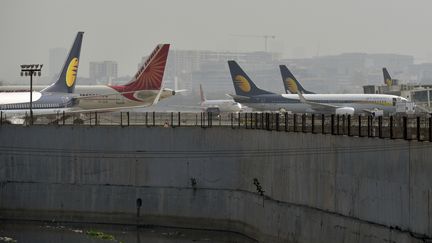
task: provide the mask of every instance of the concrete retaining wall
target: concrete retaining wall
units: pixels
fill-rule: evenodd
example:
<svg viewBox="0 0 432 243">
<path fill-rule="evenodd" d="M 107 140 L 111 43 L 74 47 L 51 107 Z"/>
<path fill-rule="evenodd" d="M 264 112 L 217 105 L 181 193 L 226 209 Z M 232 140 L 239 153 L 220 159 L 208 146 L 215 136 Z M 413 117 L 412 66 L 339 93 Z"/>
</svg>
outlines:
<svg viewBox="0 0 432 243">
<path fill-rule="evenodd" d="M 40 219 L 95 222 L 153 224 L 217 229 L 240 232 L 263 242 L 415 242 L 432 236 L 431 216 L 432 160 L 432 144 L 425 142 L 350 137 L 223 128 L 204 129 L 195 127 L 181 128 L 109 127 L 1 126 L 0 131 L 0 217 L 7 218 Z M 263 187 L 264 196 L 259 195 L 254 179 Z M 139 197 L 143 201 L 138 218 L 136 202 Z"/>
</svg>

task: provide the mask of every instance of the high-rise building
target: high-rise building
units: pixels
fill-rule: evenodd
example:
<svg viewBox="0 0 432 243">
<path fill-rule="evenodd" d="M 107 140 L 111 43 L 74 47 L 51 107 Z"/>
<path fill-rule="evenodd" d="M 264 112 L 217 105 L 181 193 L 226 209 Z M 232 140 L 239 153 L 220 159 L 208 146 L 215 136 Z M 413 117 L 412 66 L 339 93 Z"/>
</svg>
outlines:
<svg viewBox="0 0 432 243">
<path fill-rule="evenodd" d="M 117 62 L 113 61 L 104 61 L 100 62 L 90 62 L 89 70 L 89 74 L 90 78 L 93 82 L 106 84 L 111 83 L 112 80 L 117 78 L 118 76 L 118 67 Z"/>
<path fill-rule="evenodd" d="M 62 66 L 63 65 L 67 55 L 67 49 L 65 48 L 51 48 L 53 49 L 49 49 L 49 76 L 51 77 L 55 77 L 61 72 Z"/>
</svg>

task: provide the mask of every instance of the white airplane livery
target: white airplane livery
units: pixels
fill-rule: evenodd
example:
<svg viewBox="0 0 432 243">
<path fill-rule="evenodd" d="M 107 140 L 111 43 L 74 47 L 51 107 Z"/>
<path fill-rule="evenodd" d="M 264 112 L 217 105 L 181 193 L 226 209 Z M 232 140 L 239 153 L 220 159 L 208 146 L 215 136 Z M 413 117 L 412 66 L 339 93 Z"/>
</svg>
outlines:
<svg viewBox="0 0 432 243">
<path fill-rule="evenodd" d="M 290 92 L 295 92 L 298 94 L 277 94 L 258 88 L 235 61 L 228 61 L 229 66 L 236 94 L 232 96 L 234 100 L 257 110 L 282 111 L 280 110 L 290 111 L 298 113 L 321 113 L 347 115 L 351 115 L 361 113 L 372 114 L 384 112 L 385 113 L 396 113 L 396 108 L 398 103 L 404 103 L 409 102 L 405 98 L 393 95 L 375 94 L 310 94 L 312 93 L 304 94 L 295 88 L 298 86 L 292 85 Z"/>
</svg>

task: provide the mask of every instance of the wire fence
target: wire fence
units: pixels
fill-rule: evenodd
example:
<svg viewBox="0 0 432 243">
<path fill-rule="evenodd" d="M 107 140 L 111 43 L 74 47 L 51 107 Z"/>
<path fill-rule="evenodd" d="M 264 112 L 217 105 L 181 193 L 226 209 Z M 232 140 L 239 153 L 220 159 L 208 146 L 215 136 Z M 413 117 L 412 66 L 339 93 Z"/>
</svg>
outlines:
<svg viewBox="0 0 432 243">
<path fill-rule="evenodd" d="M 232 113 L 223 113 L 219 114 L 209 113 L 169 112 L 122 112 L 100 113 L 93 112 L 91 113 L 81 113 L 77 114 L 59 113 L 50 117 L 37 118 L 33 121 L 33 125 L 54 125 L 77 126 L 145 126 L 150 127 L 154 126 L 171 127 L 199 126 L 203 128 L 220 127 L 229 127 L 233 129 L 258 129 L 272 131 L 296 132 L 364 137 L 369 137 L 426 141 L 432 141 L 432 119 L 431 115 L 413 116 L 402 115 L 377 117 L 360 115 L 354 116 L 319 114 L 299 114 L 264 112 Z M 4 114 L 0 113 L 0 125 L 9 125 L 7 118 Z M 29 117 L 24 119 L 24 124 L 29 125 Z"/>
</svg>

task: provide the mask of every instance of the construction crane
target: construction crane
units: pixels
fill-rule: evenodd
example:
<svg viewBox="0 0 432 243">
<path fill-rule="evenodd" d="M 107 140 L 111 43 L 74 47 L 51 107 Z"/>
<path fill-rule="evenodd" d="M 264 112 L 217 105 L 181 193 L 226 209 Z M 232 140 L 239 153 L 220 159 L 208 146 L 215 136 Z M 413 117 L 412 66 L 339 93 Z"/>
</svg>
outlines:
<svg viewBox="0 0 432 243">
<path fill-rule="evenodd" d="M 236 35 L 231 35 L 234 36 L 239 37 L 256 38 L 262 38 L 264 39 L 265 49 L 264 49 L 266 53 L 268 50 L 268 40 L 269 38 L 274 39 L 277 37 L 274 35 L 246 35 L 234 34 Z"/>
</svg>

